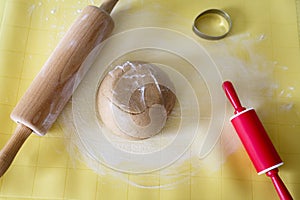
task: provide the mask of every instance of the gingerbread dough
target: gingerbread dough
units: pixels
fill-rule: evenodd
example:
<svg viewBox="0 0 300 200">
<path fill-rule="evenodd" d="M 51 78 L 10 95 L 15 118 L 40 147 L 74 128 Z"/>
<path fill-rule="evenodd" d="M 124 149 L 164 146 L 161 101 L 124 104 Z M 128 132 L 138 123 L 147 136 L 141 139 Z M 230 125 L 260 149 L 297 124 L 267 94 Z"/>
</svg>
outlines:
<svg viewBox="0 0 300 200">
<path fill-rule="evenodd" d="M 120 65 L 114 67 L 104 78 L 99 87 L 97 95 L 97 107 L 100 118 L 104 125 L 117 135 L 130 139 L 143 139 L 148 138 L 157 134 L 162 130 L 174 106 L 176 101 L 176 97 L 174 93 L 174 87 L 168 76 L 156 66 L 152 64 L 138 61 L 128 61 Z"/>
</svg>

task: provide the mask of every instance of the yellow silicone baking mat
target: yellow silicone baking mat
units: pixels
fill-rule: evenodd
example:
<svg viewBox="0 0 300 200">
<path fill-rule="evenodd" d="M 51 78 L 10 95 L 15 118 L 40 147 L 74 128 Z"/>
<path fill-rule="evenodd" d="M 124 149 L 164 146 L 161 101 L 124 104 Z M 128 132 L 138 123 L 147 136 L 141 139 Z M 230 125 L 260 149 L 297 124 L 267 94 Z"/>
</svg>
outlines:
<svg viewBox="0 0 300 200">
<path fill-rule="evenodd" d="M 116 25 L 115 33 L 134 28 L 155 26 L 172 29 L 185 33 L 204 46 L 218 57 L 218 45 L 222 44 L 222 48 L 231 46 L 231 41 L 235 41 L 234 49 L 228 48 L 241 60 L 251 61 L 253 55 L 239 54 L 239 49 L 245 42 L 257 43 L 255 53 L 267 61 L 272 68 L 271 78 L 274 83 L 272 93 L 268 95 L 262 94 L 249 95 L 262 105 L 258 110 L 262 120 L 274 144 L 285 163 L 280 169 L 280 174 L 294 198 L 300 200 L 300 77 L 300 52 L 298 36 L 296 4 L 295 0 L 189 0 L 185 1 L 175 0 L 120 0 L 112 15 Z M 0 178 L 0 199 L 69 199 L 138 200 L 142 199 L 169 200 L 187 200 L 191 199 L 212 200 L 222 199 L 227 200 L 255 200 L 278 199 L 277 195 L 270 180 L 264 175 L 257 175 L 242 146 L 235 149 L 223 158 L 214 153 L 210 154 L 211 163 L 218 162 L 217 168 L 213 163 L 193 174 L 191 167 L 181 174 L 183 181 L 166 188 L 154 187 L 138 187 L 131 183 L 138 179 L 143 179 L 136 182 L 163 184 L 167 178 L 157 172 L 153 174 L 142 176 L 130 175 L 122 176 L 125 181 L 110 173 L 97 174 L 84 163 L 69 155 L 62 128 L 57 122 L 44 137 L 33 135 L 27 140 L 10 168 L 4 176 Z M 0 0 L 0 149 L 8 141 L 16 126 L 10 118 L 10 113 L 63 35 L 86 5 L 100 5 L 102 1 L 98 0 Z M 229 13 L 232 19 L 233 27 L 230 33 L 223 41 L 207 41 L 194 35 L 191 28 L 194 18 L 201 12 L 210 8 L 222 9 Z M 230 65 L 230 61 L 224 59 L 224 65 Z M 232 130 L 232 138 L 236 140 L 235 134 Z M 231 126 L 227 120 L 225 126 Z M 259 84 L 254 82 L 250 84 Z"/>
</svg>

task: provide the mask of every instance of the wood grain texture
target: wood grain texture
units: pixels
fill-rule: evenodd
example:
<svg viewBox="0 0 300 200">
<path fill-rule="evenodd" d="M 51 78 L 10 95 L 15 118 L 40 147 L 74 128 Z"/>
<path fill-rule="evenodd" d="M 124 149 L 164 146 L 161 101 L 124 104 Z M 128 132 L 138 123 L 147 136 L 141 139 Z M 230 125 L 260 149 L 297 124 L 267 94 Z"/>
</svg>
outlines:
<svg viewBox="0 0 300 200">
<path fill-rule="evenodd" d="M 10 139 L 2 149 L 0 152 L 0 177 L 5 173 L 11 164 L 18 152 L 21 147 L 26 140 L 31 134 L 32 130 L 21 124 L 18 124 L 17 128 L 16 128 L 15 132 Z"/>
<path fill-rule="evenodd" d="M 113 21 L 109 14 L 105 11 L 97 7 L 91 6 L 87 6 L 82 12 L 80 16 L 63 38 L 43 67 L 25 94 L 12 112 L 11 117 L 16 122 L 21 123 L 33 130 L 33 131 L 39 135 L 44 135 L 55 121 L 69 99 L 77 85 L 84 75 L 84 72 L 88 70 L 83 68 L 88 68 L 93 63 L 88 63 L 89 65 L 82 66 L 86 59 L 93 49 L 111 33 L 114 26 Z"/>
<path fill-rule="evenodd" d="M 0 177 L 5 173 L 11 164 L 19 150 L 23 144 L 33 131 L 39 135 L 44 135 L 55 121 L 88 69 L 92 63 L 90 54 L 95 54 L 94 50 L 103 40 L 107 38 L 112 31 L 114 26 L 113 21 L 109 14 L 113 8 L 117 1 L 115 0 L 109 0 L 100 8 L 92 6 L 87 6 L 63 38 L 49 58 L 29 88 L 16 106 L 11 114 L 11 118 L 19 124 L 13 135 L 0 153 Z"/>
</svg>

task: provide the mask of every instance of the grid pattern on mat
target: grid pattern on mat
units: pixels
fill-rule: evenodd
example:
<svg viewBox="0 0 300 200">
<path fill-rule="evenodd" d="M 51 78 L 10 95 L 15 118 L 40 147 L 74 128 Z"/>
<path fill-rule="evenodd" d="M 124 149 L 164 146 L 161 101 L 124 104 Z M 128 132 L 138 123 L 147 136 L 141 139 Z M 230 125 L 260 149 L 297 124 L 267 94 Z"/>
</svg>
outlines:
<svg viewBox="0 0 300 200">
<path fill-rule="evenodd" d="M 147 189 L 137 188 L 108 175 L 104 176 L 97 175 L 83 164 L 79 162 L 74 166 L 67 152 L 60 127 L 56 124 L 45 137 L 31 136 L 20 151 L 10 169 L 0 180 L 0 199 L 146 199 L 177 200 L 216 199 L 232 200 L 237 199 L 277 199 L 276 194 L 269 180 L 264 176 L 257 176 L 243 149 L 239 150 L 229 157 L 220 170 L 213 172 L 202 171 L 194 175 L 187 173 L 188 180 L 171 189 Z M 256 0 L 252 1 L 240 0 L 193 0 L 186 2 L 177 0 L 157 1 L 143 0 L 145 1 L 124 1 L 119 3 L 127 12 L 132 14 L 140 8 L 147 7 L 154 12 L 159 7 L 160 11 L 177 12 L 192 20 L 195 15 L 201 11 L 212 7 L 223 8 L 231 14 L 234 26 L 231 34 L 249 32 L 255 35 L 263 33 L 267 36 L 267 43 L 263 48 L 270 58 L 278 63 L 273 76 L 279 82 L 273 101 L 268 102 L 268 107 L 275 113 L 269 118 L 264 118 L 264 122 L 276 147 L 286 164 L 281 169 L 281 175 L 296 200 L 300 198 L 300 174 L 298 169 L 300 164 L 300 148 L 299 144 L 300 136 L 300 55 L 297 24 L 296 4 L 294 0 Z M 83 7 L 89 4 L 100 4 L 100 1 L 54 0 L 0 0 L 0 146 L 2 148 L 13 132 L 15 125 L 10 119 L 9 114 L 62 36 Z M 148 176 L 145 181 L 163 183 L 165 178 L 157 173 Z M 128 179 L 132 180 L 140 178 L 129 174 Z"/>
</svg>

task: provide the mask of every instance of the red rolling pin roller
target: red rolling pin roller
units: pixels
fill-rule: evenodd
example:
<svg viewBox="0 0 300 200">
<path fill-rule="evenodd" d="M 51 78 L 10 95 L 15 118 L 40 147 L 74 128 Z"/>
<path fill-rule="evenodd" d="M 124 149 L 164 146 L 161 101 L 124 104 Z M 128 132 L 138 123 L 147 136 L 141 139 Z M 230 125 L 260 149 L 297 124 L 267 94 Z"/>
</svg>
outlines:
<svg viewBox="0 0 300 200">
<path fill-rule="evenodd" d="M 242 106 L 231 82 L 225 81 L 223 84 L 223 88 L 227 97 L 231 103 L 235 110 L 234 115 L 231 119 L 231 123 L 232 123 L 238 135 L 250 158 L 255 167 L 256 170 L 259 175 L 264 173 L 272 179 L 272 181 L 281 200 L 291 200 L 293 199 L 291 195 L 281 179 L 278 174 L 278 167 L 284 164 L 283 163 L 266 132 L 254 109 L 252 108 L 247 109 Z"/>
</svg>

